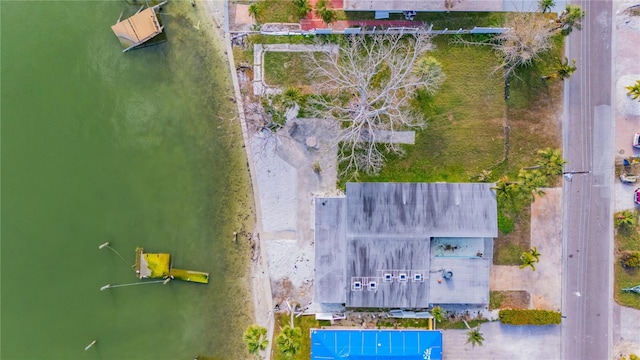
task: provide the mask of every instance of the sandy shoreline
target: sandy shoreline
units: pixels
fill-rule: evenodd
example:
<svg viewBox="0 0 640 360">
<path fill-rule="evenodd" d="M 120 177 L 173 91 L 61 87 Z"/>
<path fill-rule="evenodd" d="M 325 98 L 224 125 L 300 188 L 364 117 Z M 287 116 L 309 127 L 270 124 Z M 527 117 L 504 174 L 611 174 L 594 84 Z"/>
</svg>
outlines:
<svg viewBox="0 0 640 360">
<path fill-rule="evenodd" d="M 249 286 L 253 302 L 254 322 L 269 329 L 269 337 L 273 337 L 273 329 L 272 312 L 273 306 L 269 275 L 269 271 L 265 249 L 260 238 L 261 226 L 261 212 L 257 186 L 254 175 L 255 173 L 253 155 L 251 151 L 249 135 L 244 115 L 244 111 L 236 69 L 228 30 L 229 29 L 228 2 L 224 0 L 196 1 L 196 7 L 202 7 L 206 13 L 206 17 L 213 21 L 209 24 L 210 31 L 216 42 L 224 45 L 224 55 L 228 63 L 234 91 L 234 95 L 241 127 L 251 179 L 255 213 L 253 214 L 256 220 L 254 233 L 251 237 L 255 245 L 250 267 L 250 277 Z M 269 358 L 271 343 L 265 352 Z M 252 223 L 250 228 L 254 228 Z"/>
</svg>

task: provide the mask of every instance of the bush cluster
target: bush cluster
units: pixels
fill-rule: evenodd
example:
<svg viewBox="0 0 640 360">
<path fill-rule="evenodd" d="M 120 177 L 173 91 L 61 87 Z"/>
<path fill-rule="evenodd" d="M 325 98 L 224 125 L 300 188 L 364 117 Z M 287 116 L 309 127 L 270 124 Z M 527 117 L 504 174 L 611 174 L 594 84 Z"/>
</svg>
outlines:
<svg viewBox="0 0 640 360">
<path fill-rule="evenodd" d="M 625 252 L 622 257 L 621 259 L 622 261 L 622 265 L 627 268 L 636 268 L 640 267 L 640 252 L 635 251 L 633 252 Z"/>
<path fill-rule="evenodd" d="M 512 325 L 543 325 L 560 324 L 561 320 L 561 313 L 553 311 L 543 310 L 525 310 L 505 309 L 500 311 L 499 316 L 501 323 Z"/>
</svg>

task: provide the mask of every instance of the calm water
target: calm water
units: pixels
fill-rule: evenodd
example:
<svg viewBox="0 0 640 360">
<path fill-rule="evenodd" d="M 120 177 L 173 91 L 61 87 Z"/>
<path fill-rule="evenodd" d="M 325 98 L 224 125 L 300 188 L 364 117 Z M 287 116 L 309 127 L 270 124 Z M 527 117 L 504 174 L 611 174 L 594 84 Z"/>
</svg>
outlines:
<svg viewBox="0 0 640 360">
<path fill-rule="evenodd" d="M 197 354 L 222 359 L 246 359 L 241 333 L 251 320 L 251 306 L 247 290 L 247 245 L 243 242 L 233 243 L 232 237 L 249 206 L 247 173 L 238 126 L 231 121 L 236 106 L 229 101 L 228 68 L 214 42 L 192 25 L 199 21 L 189 3 L 173 1 L 163 11 L 169 41 L 161 45 L 124 54 L 110 28 L 124 8 L 126 17 L 138 8 L 121 1 L 2 1 L 1 6 L 1 274 L 1 359 L 193 359 Z M 102 285 L 137 282 L 131 266 L 136 245 L 157 252 L 170 252 L 176 267 L 211 272 L 211 282 L 207 285 L 175 282 L 99 290 Z M 107 249 L 97 247 L 108 240 L 126 261 Z M 85 352 L 84 347 L 97 338 L 97 346 Z"/>
</svg>

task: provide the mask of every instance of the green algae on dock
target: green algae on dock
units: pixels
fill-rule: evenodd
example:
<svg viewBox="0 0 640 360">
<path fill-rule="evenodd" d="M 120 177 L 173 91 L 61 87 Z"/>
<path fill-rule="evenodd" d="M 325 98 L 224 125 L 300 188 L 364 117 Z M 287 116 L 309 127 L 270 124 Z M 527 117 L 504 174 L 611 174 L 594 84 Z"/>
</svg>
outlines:
<svg viewBox="0 0 640 360">
<path fill-rule="evenodd" d="M 204 272 L 193 271 L 181 269 L 172 268 L 170 271 L 170 277 L 180 280 L 201 283 L 208 283 L 209 279 L 209 274 Z"/>
<path fill-rule="evenodd" d="M 171 268 L 171 263 L 170 254 L 162 253 L 144 253 L 144 249 L 138 246 L 135 251 L 136 253 L 135 266 L 136 275 L 141 279 L 147 278 L 156 279 L 165 279 L 169 278 L 192 282 L 203 283 L 208 283 L 209 279 L 209 273 L 181 269 Z"/>
</svg>

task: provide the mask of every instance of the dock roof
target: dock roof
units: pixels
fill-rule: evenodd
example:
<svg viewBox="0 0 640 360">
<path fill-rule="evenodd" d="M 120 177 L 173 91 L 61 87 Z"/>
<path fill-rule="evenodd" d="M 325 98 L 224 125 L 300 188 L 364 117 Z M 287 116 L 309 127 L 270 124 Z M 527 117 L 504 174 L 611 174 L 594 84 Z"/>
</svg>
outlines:
<svg viewBox="0 0 640 360">
<path fill-rule="evenodd" d="M 149 40 L 162 32 L 163 28 L 159 23 L 154 8 L 147 8 L 126 19 L 119 22 L 112 26 L 111 28 L 122 44 L 127 49 L 141 44 Z"/>
</svg>

